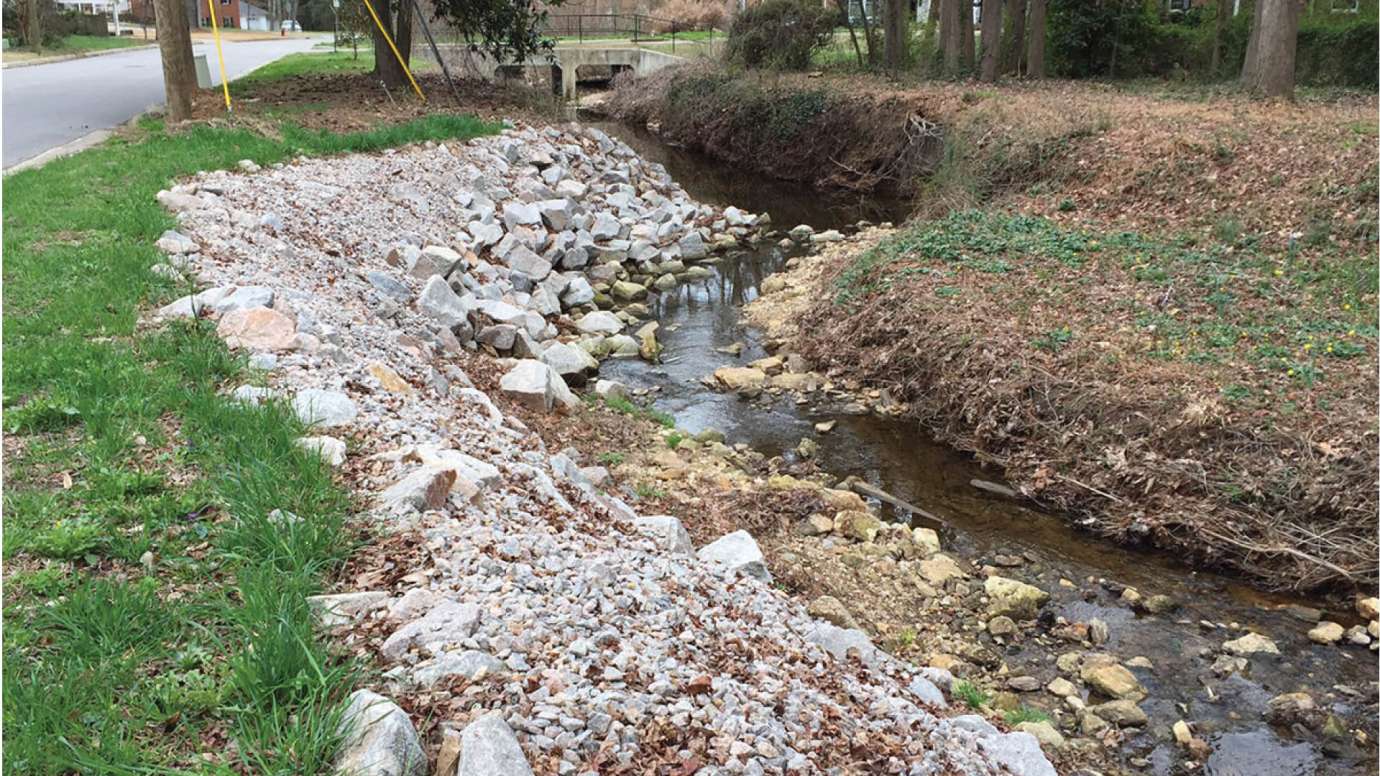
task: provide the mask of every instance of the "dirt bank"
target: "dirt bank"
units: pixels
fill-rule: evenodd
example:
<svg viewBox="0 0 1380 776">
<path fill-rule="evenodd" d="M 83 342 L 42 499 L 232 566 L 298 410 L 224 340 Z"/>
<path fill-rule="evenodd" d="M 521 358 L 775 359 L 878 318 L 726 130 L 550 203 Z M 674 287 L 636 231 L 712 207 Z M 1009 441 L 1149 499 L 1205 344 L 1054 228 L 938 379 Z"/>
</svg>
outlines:
<svg viewBox="0 0 1380 776">
<path fill-rule="evenodd" d="M 900 230 L 873 230 L 800 261 L 771 292 L 747 308 L 750 319 L 838 382 L 888 391 L 934 436 L 1001 468 L 1025 496 L 1079 517 L 1088 528 L 1121 541 L 1154 543 L 1205 563 L 1242 570 L 1267 586 L 1305 589 L 1335 584 L 1374 585 L 1376 570 L 1374 288 L 1350 281 L 1375 269 L 1371 258 L 1324 256 L 1291 259 L 1219 246 L 1186 249 L 1133 234 L 1107 234 L 1026 216 L 968 211 Z"/>
<path fill-rule="evenodd" d="M 872 77 L 735 74 L 700 65 L 663 71 L 647 79 L 621 81 L 603 105 L 618 120 L 653 127 L 665 140 L 770 176 L 822 186 L 896 190 L 916 197 L 917 214 L 928 216 L 985 204 L 1004 203 L 1066 221 L 1094 221 L 1142 230 L 1250 237 L 1279 247 L 1293 241 L 1326 244 L 1369 245 L 1376 233 L 1376 97 L 1355 95 L 1295 104 L 1261 103 L 1230 94 L 1169 95 L 1119 90 L 1105 85 L 1056 81 L 991 85 L 934 82 L 903 88 Z"/>
</svg>

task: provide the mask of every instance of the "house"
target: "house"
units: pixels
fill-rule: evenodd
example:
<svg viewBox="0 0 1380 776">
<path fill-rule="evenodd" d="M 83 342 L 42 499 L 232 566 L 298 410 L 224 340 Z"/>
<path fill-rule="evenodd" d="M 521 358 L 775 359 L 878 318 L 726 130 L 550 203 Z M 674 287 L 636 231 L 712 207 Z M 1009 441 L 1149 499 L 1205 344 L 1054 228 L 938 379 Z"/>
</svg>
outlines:
<svg viewBox="0 0 1380 776">
<path fill-rule="evenodd" d="M 211 26 L 210 10 L 209 5 L 214 3 L 217 13 L 216 23 L 223 29 L 234 29 L 268 31 L 275 29 L 273 20 L 264 9 L 245 0 L 209 0 L 187 0 L 186 5 L 189 20 L 193 26 L 207 28 Z M 122 15 L 128 11 L 131 19 L 146 19 L 151 22 L 155 19 L 153 0 L 118 0 L 125 4 Z M 85 0 L 82 4 L 87 6 L 92 0 Z M 103 0 L 94 0 L 99 4 Z"/>
<path fill-rule="evenodd" d="M 82 13 L 110 15 L 113 9 L 117 9 L 122 16 L 128 13 L 130 9 L 130 0 L 56 0 L 61 10 Z"/>
</svg>

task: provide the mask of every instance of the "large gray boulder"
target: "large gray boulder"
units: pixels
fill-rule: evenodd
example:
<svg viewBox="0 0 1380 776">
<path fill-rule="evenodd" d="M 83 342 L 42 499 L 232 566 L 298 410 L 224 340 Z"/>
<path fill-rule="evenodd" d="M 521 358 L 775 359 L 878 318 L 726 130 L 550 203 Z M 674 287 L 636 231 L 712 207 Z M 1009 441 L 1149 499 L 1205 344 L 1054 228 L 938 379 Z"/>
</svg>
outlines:
<svg viewBox="0 0 1380 776">
<path fill-rule="evenodd" d="M 852 628 L 842 628 L 827 622 L 815 621 L 805 635 L 806 640 L 821 646 L 838 660 L 846 660 L 851 653 L 856 653 L 863 663 L 870 667 L 875 667 L 881 660 L 881 656 L 864 631 Z"/>
<path fill-rule="evenodd" d="M 578 331 L 587 334 L 612 335 L 621 332 L 624 327 L 623 323 L 614 313 L 606 311 L 598 311 L 585 314 L 575 324 Z"/>
<path fill-rule="evenodd" d="M 594 300 L 595 293 L 591 285 L 585 277 L 577 276 L 571 280 L 560 296 L 561 302 L 567 307 L 575 307 L 588 304 Z"/>
<path fill-rule="evenodd" d="M 380 649 L 380 653 L 389 660 L 399 660 L 412 646 L 444 641 L 459 641 L 473 635 L 479 624 L 481 613 L 476 604 L 444 601 L 433 608 L 424 616 L 402 626 L 386 639 Z"/>
<path fill-rule="evenodd" d="M 557 343 L 545 348 L 540 357 L 540 361 L 548 365 L 569 382 L 573 380 L 582 381 L 586 373 L 597 370 L 599 365 L 597 361 L 584 350 L 575 345 L 566 343 Z"/>
<path fill-rule="evenodd" d="M 470 723 L 461 733 L 461 754 L 456 776 L 531 776 L 532 771 L 514 734 L 503 717 L 495 713 L 489 713 Z"/>
<path fill-rule="evenodd" d="M 681 522 L 676 517 L 668 515 L 641 516 L 634 520 L 635 526 L 644 533 L 654 537 L 658 546 L 666 552 L 688 554 L 693 552 L 693 544 L 690 536 Z"/>
<path fill-rule="evenodd" d="M 271 307 L 275 298 L 272 289 L 262 286 L 223 286 L 209 289 L 193 295 L 185 296 L 159 309 L 156 314 L 157 319 L 184 318 L 203 316 L 218 317 L 226 312 L 261 307 Z"/>
<path fill-rule="evenodd" d="M 499 675 L 507 673 L 507 666 L 501 661 L 487 653 L 472 649 L 459 653 L 445 653 L 417 668 L 413 674 L 413 678 L 420 686 L 431 687 L 443 682 L 461 677 L 472 680 L 488 675 Z"/>
<path fill-rule="evenodd" d="M 417 301 L 417 307 L 424 314 L 436 320 L 448 328 L 464 323 L 474 304 L 470 299 L 457 296 L 442 275 L 432 275 L 426 282 Z"/>
<path fill-rule="evenodd" d="M 534 204 L 540 213 L 542 220 L 553 230 L 559 232 L 567 229 L 570 225 L 571 219 L 574 213 L 574 203 L 569 199 L 553 199 L 540 201 Z"/>
<path fill-rule="evenodd" d="M 505 226 L 510 230 L 519 225 L 535 225 L 541 223 L 541 216 L 537 206 L 513 201 L 504 205 L 502 218 Z"/>
<path fill-rule="evenodd" d="M 594 223 L 589 230 L 594 240 L 611 240 L 619 238 L 623 227 L 620 221 L 612 215 L 606 212 L 601 212 L 596 215 Z"/>
<path fill-rule="evenodd" d="M 428 762 L 408 715 L 392 701 L 367 689 L 360 689 L 351 695 L 340 723 L 340 731 L 343 741 L 335 763 L 335 772 L 340 776 L 426 776 Z"/>
<path fill-rule="evenodd" d="M 516 364 L 500 380 L 500 390 L 506 395 L 531 409 L 548 412 L 558 407 L 571 408 L 577 406 L 578 400 L 569 389 L 561 376 L 550 365 L 534 359 L 523 359 Z"/>
<path fill-rule="evenodd" d="M 699 259 L 705 257 L 708 253 L 707 247 L 701 235 L 698 231 L 690 231 L 677 242 L 682 257 L 688 260 Z"/>
<path fill-rule="evenodd" d="M 716 564 L 730 572 L 744 574 L 767 582 L 771 582 L 771 576 L 766 566 L 764 557 L 757 543 L 747 531 L 739 530 L 724 536 L 700 549 L 697 554 L 698 559 Z"/>
<path fill-rule="evenodd" d="M 307 388 L 298 392 L 292 401 L 293 408 L 300 421 L 308 426 L 329 427 L 341 426 L 353 422 L 357 415 L 356 405 L 346 394 L 336 391 L 312 388 Z"/>
<path fill-rule="evenodd" d="M 1004 767 L 1013 776 L 1057 776 L 1057 772 L 1041 750 L 1038 740 L 1031 734 L 1024 732 L 1014 732 L 1005 734 L 991 735 L 979 739 L 979 747 L 993 762 Z"/>
<path fill-rule="evenodd" d="M 552 264 L 524 246 L 517 246 L 507 255 L 506 260 L 510 268 L 522 273 L 535 282 L 543 281 L 551 272 Z"/>
</svg>

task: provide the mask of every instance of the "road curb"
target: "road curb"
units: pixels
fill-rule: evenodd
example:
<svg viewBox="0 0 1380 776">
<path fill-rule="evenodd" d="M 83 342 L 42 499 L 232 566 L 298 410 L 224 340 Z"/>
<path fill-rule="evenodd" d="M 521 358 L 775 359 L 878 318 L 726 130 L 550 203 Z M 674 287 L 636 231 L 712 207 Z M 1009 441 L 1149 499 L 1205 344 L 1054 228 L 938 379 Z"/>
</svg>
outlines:
<svg viewBox="0 0 1380 776">
<path fill-rule="evenodd" d="M 7 178 L 12 174 L 25 170 L 41 167 L 54 160 L 86 150 L 100 144 L 122 129 L 134 128 L 142 118 L 159 113 L 163 110 L 163 105 L 159 104 L 148 108 L 125 122 L 112 128 L 96 130 L 59 146 L 49 149 L 29 158 L 16 163 L 4 169 L 2 175 Z"/>
<path fill-rule="evenodd" d="M 134 46 L 44 58 L 0 64 L 0 69 L 12 69 L 49 64 L 134 51 L 144 50 L 157 47 L 156 42 L 146 45 Z"/>
</svg>

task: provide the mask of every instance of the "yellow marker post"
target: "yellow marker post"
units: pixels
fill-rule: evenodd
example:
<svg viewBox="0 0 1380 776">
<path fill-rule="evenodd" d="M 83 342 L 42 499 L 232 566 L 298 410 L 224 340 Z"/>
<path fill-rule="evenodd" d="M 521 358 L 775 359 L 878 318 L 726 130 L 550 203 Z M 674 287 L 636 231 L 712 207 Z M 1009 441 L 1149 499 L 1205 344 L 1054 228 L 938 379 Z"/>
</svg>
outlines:
<svg viewBox="0 0 1380 776">
<path fill-rule="evenodd" d="M 382 23 L 369 0 L 364 0 L 365 5 L 379 30 L 388 44 L 398 62 L 403 69 L 416 93 L 422 101 L 426 103 L 426 98 L 416 81 L 406 63 L 401 56 L 389 33 Z"/>
<path fill-rule="evenodd" d="M 215 41 L 218 58 L 220 75 L 222 80 L 223 94 L 227 112 L 232 111 L 222 46 L 219 34 L 217 16 L 214 0 L 207 0 Z"/>
</svg>

